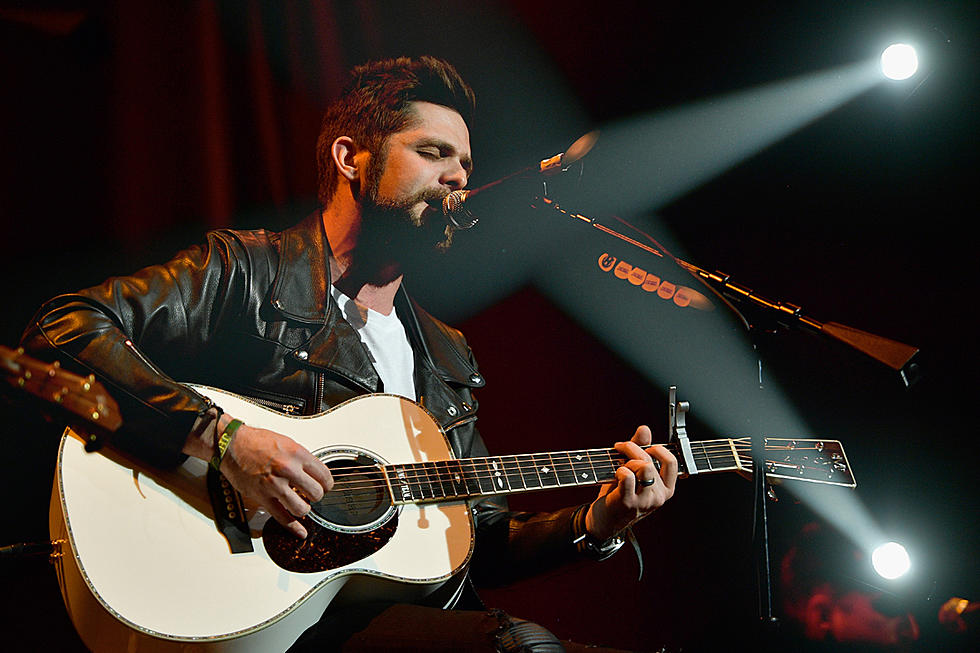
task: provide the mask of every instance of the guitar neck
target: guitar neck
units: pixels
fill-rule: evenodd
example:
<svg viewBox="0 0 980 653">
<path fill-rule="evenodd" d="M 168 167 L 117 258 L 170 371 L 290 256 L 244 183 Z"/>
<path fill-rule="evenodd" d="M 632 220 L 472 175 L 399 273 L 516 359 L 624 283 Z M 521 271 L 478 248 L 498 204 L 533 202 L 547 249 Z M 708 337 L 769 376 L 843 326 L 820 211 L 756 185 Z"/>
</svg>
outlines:
<svg viewBox="0 0 980 653">
<path fill-rule="evenodd" d="M 614 479 L 616 471 L 627 459 L 614 448 L 513 455 L 406 464 L 386 465 L 384 469 L 395 503 L 421 503 L 460 500 L 557 488 L 607 483 Z M 715 473 L 752 469 L 748 438 L 691 442 L 693 465 L 689 465 L 676 443 L 663 445 L 678 458 L 680 476 L 688 476 L 692 467 L 699 473 Z"/>
</svg>

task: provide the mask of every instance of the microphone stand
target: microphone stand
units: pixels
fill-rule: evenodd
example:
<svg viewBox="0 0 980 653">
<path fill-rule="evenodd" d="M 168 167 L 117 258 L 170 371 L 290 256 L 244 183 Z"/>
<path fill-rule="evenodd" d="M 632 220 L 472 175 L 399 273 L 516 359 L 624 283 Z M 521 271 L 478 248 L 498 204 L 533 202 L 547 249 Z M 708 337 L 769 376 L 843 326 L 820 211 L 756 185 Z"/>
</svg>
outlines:
<svg viewBox="0 0 980 653">
<path fill-rule="evenodd" d="M 765 393 L 767 389 L 763 372 L 764 340 L 778 331 L 778 327 L 807 331 L 845 345 L 897 371 L 905 387 L 910 387 L 921 375 L 917 360 L 918 348 L 834 322 L 821 322 L 805 314 L 800 306 L 790 303 L 770 300 L 735 282 L 724 272 L 711 272 L 676 257 L 649 235 L 644 234 L 656 247 L 651 246 L 623 234 L 591 217 L 566 211 L 548 197 L 546 184 L 543 192 L 531 206 L 538 209 L 538 202 L 568 217 L 581 222 L 655 256 L 672 260 L 708 288 L 741 319 L 751 337 L 758 356 L 758 380 L 760 392 Z M 771 486 L 767 486 L 765 470 L 765 428 L 755 430 L 751 437 L 753 468 L 754 511 L 753 538 L 756 561 L 759 621 L 763 637 L 771 641 L 779 620 L 773 615 L 767 504 L 766 498 L 776 500 Z M 736 302 L 752 310 L 755 321 L 751 321 L 730 302 Z M 675 414 L 675 390 L 672 386 L 669 402 L 672 422 Z"/>
<path fill-rule="evenodd" d="M 623 234 L 591 217 L 568 212 L 547 196 L 547 192 L 537 199 L 544 205 L 568 217 L 585 223 L 594 228 L 655 256 L 668 258 L 704 284 L 732 310 L 736 313 L 751 334 L 763 329 L 774 332 L 781 327 L 809 332 L 849 347 L 896 371 L 905 387 L 910 387 L 920 378 L 921 370 L 917 359 L 919 348 L 835 322 L 822 322 L 805 314 L 800 306 L 791 303 L 771 300 L 732 280 L 728 274 L 719 271 L 711 272 L 672 255 L 651 237 L 647 236 L 657 247 L 651 246 Z M 727 300 L 733 300 L 752 310 L 757 319 L 755 323 L 751 322 Z"/>
<path fill-rule="evenodd" d="M 770 642 L 774 637 L 780 621 L 773 615 L 769 541 L 768 512 L 767 499 L 777 500 L 771 485 L 767 486 L 765 471 L 765 443 L 766 421 L 761 419 L 759 428 L 751 432 L 751 449 L 753 464 L 753 539 L 757 580 L 758 608 L 759 625 L 763 641 Z M 758 381 L 760 394 L 764 397 L 768 393 L 763 366 L 763 342 L 772 332 L 761 331 L 757 327 L 750 332 L 758 358 Z"/>
</svg>

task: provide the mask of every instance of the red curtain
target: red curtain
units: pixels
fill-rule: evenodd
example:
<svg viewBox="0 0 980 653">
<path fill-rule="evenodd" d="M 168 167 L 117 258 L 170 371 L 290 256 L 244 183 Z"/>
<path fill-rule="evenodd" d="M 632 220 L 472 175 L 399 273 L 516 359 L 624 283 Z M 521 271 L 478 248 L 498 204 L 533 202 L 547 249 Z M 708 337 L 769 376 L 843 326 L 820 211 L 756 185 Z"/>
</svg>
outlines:
<svg viewBox="0 0 980 653">
<path fill-rule="evenodd" d="M 207 227 L 228 226 L 235 215 L 259 209 L 274 216 L 297 202 L 313 202 L 316 194 L 314 146 L 322 109 L 338 92 L 348 67 L 375 54 L 367 49 L 373 41 L 365 3 L 295 0 L 273 4 L 249 0 L 230 2 L 121 2 L 56 10 L 0 9 L 0 48 L 7 98 L 2 111 L 5 146 L 1 154 L 5 223 L 33 214 L 40 220 L 20 226 L 26 239 L 38 238 L 37 224 L 44 224 L 48 236 L 72 241 L 80 237 L 117 240 L 124 246 L 140 247 L 184 221 Z"/>
<path fill-rule="evenodd" d="M 281 210 L 295 200 L 315 197 L 316 186 L 313 150 L 322 107 L 338 92 L 347 65 L 331 2 L 285 2 L 269 13 L 260 2 L 253 0 L 239 3 L 121 3 L 108 26 L 117 39 L 113 62 L 113 95 L 110 106 L 113 165 L 119 184 L 113 213 L 119 216 L 141 216 L 140 220 L 119 221 L 126 241 L 139 243 L 146 233 L 178 217 L 203 210 L 201 220 L 209 227 L 228 226 L 234 213 L 259 206 Z"/>
</svg>

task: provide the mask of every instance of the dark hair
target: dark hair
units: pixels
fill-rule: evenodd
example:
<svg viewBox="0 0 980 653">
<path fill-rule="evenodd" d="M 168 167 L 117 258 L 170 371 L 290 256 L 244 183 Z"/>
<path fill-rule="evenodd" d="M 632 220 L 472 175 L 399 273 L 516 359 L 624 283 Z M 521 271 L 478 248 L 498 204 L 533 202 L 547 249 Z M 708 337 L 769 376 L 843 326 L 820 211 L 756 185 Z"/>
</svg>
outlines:
<svg viewBox="0 0 980 653">
<path fill-rule="evenodd" d="M 338 173 L 331 160 L 331 147 L 337 137 L 347 136 L 372 153 L 379 153 L 387 137 L 408 127 L 413 121 L 412 102 L 421 101 L 442 105 L 457 111 L 467 124 L 471 124 L 475 103 L 474 93 L 450 63 L 430 56 L 423 56 L 416 59 L 405 57 L 369 62 L 354 68 L 340 96 L 326 111 L 322 121 L 316 149 L 319 200 L 325 206 L 335 193 L 338 182 Z"/>
</svg>

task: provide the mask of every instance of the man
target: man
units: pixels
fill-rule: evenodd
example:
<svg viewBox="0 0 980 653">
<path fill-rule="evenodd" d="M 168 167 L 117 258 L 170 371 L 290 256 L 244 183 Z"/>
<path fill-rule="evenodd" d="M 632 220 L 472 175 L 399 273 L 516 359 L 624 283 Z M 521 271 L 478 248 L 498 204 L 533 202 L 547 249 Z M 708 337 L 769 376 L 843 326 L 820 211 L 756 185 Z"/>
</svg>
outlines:
<svg viewBox="0 0 980 653">
<path fill-rule="evenodd" d="M 321 211 L 282 233 L 221 231 L 209 234 L 207 244 L 183 252 L 171 261 L 75 294 L 57 297 L 40 309 L 22 340 L 31 352 L 80 365 L 106 379 L 119 399 L 127 427 L 115 443 L 157 464 L 174 464 L 185 454 L 212 461 L 245 498 L 263 507 L 299 539 L 308 534 L 300 518 L 334 486 L 330 470 L 289 436 L 244 425 L 174 378 L 228 389 L 268 404 L 313 415 L 365 392 L 398 393 L 421 403 L 439 420 L 458 458 L 487 454 L 475 426 L 476 404 L 471 390 L 484 384 L 462 335 L 431 317 L 407 297 L 401 285 L 406 263 L 422 254 L 435 254 L 449 247 L 453 233 L 437 211 L 443 196 L 466 185 L 472 166 L 467 122 L 473 110 L 473 93 L 449 64 L 429 57 L 374 62 L 356 68 L 341 98 L 326 111 L 317 148 Z M 478 581 L 521 576 L 582 557 L 606 558 L 622 544 L 620 533 L 672 497 L 677 474 L 677 462 L 663 447 L 650 447 L 650 429 L 640 426 L 630 441 L 615 446 L 628 460 L 594 502 L 549 513 L 512 513 L 500 499 L 476 503 L 477 541 L 472 574 Z M 374 629 L 393 613 L 382 607 L 365 617 L 342 620 L 351 633 L 381 612 Z M 321 632 L 335 645 L 341 638 L 336 619 Z M 516 632 L 506 619 L 501 632 Z M 388 649 L 399 644 L 389 633 Z M 153 361 L 167 361 L 164 372 Z"/>
</svg>

